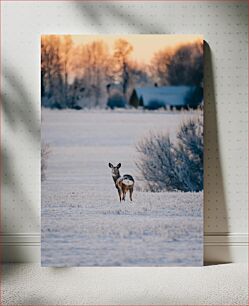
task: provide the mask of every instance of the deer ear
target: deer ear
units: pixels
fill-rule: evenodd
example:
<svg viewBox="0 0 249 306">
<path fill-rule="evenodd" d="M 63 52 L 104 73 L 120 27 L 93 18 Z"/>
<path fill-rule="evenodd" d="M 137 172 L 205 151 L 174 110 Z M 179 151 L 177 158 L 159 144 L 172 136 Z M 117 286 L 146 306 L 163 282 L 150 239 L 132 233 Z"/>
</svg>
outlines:
<svg viewBox="0 0 249 306">
<path fill-rule="evenodd" d="M 109 164 L 109 167 L 112 168 L 113 168 L 113 166 L 110 162 Z"/>
<path fill-rule="evenodd" d="M 120 162 L 117 166 L 118 170 L 121 166 L 121 163 Z"/>
</svg>

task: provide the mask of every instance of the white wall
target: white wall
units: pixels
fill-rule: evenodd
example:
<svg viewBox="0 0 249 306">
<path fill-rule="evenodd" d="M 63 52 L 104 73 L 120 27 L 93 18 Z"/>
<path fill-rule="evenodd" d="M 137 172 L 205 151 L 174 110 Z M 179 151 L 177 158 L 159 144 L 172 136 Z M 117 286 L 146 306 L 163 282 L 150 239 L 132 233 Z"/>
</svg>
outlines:
<svg viewBox="0 0 249 306">
<path fill-rule="evenodd" d="M 40 92 L 39 84 L 40 72 L 40 35 L 56 33 L 83 34 L 133 34 L 137 33 L 184 34 L 203 34 L 207 44 L 205 58 L 205 257 L 206 261 L 246 261 L 248 241 L 247 228 L 247 129 L 248 85 L 247 60 L 248 32 L 247 28 L 248 16 L 247 1 L 119 1 L 108 2 L 74 1 L 2 1 L 2 34 L 1 41 L 3 109 L 2 114 L 2 147 L 4 164 L 1 208 L 2 212 L 1 228 L 3 232 L 1 242 L 4 246 L 4 261 L 39 261 L 40 253 Z"/>
</svg>

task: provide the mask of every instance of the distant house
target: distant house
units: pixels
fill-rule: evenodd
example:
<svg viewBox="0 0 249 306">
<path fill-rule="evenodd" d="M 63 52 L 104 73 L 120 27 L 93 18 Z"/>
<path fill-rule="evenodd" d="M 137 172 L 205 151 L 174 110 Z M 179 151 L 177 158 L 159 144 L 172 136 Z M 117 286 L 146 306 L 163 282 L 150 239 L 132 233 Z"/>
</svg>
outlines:
<svg viewBox="0 0 249 306">
<path fill-rule="evenodd" d="M 201 87 L 191 86 L 171 86 L 159 87 L 151 87 L 135 88 L 132 93 L 129 102 L 129 104 L 137 108 L 139 106 L 150 109 L 156 109 L 161 107 L 168 108 L 175 108 L 179 109 L 184 108 L 195 108 L 202 102 L 203 98 L 203 90 Z"/>
</svg>

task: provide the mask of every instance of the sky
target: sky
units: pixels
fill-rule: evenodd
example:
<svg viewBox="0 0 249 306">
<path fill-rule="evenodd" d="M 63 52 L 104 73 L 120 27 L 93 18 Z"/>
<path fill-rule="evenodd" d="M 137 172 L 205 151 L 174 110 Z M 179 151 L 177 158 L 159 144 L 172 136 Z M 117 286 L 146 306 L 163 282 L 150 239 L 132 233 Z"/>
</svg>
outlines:
<svg viewBox="0 0 249 306">
<path fill-rule="evenodd" d="M 75 44 L 78 45 L 86 43 L 90 43 L 97 40 L 102 40 L 106 42 L 111 52 L 114 46 L 114 41 L 121 38 L 126 40 L 131 43 L 133 47 L 133 51 L 131 57 L 139 62 L 148 62 L 152 57 L 154 53 L 162 49 L 169 47 L 175 47 L 180 44 L 192 42 L 197 40 L 201 40 L 204 38 L 200 35 L 145 35 L 147 34 L 141 35 L 72 35 L 72 38 Z"/>
</svg>

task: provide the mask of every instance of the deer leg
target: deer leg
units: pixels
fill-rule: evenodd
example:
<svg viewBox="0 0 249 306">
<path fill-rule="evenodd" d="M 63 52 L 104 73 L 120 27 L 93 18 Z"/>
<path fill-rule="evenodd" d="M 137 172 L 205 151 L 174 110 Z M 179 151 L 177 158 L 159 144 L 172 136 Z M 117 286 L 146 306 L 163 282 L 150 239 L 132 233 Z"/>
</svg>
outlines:
<svg viewBox="0 0 249 306">
<path fill-rule="evenodd" d="M 126 192 L 124 192 L 123 195 L 123 201 L 125 201 Z"/>
<path fill-rule="evenodd" d="M 121 193 L 122 193 L 120 189 L 118 187 L 118 192 L 120 201 L 121 203 Z"/>
<path fill-rule="evenodd" d="M 132 187 L 129 191 L 130 193 L 130 201 L 132 201 L 132 197 L 133 189 Z"/>
<path fill-rule="evenodd" d="M 123 195 L 122 200 L 125 201 L 126 191 L 125 187 L 124 189 L 123 187 L 122 190 Z"/>
</svg>

